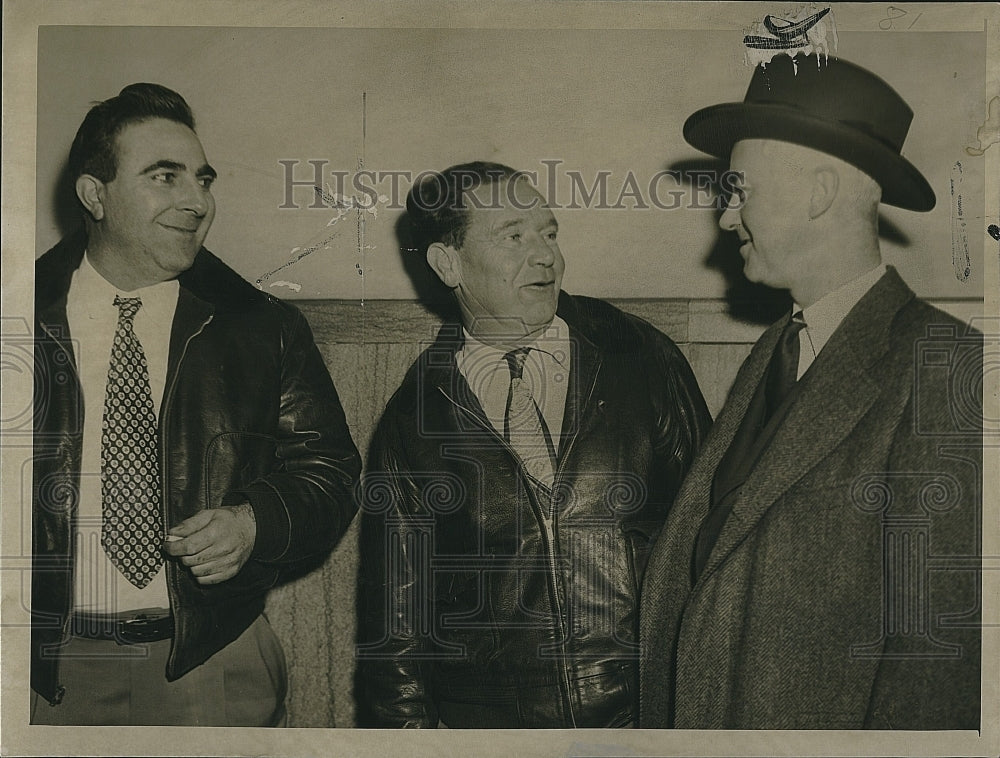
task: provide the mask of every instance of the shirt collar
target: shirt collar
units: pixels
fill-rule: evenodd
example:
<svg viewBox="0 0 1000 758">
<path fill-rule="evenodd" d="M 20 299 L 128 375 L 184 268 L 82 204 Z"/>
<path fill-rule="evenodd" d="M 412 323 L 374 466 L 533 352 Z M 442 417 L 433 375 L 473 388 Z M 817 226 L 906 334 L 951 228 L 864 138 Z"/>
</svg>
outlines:
<svg viewBox="0 0 1000 758">
<path fill-rule="evenodd" d="M 89 255 L 85 253 L 80 265 L 74 274 L 71 289 L 73 299 L 84 306 L 90 317 L 114 314 L 113 305 L 115 296 L 128 297 L 140 297 L 142 301 L 142 310 L 152 317 L 161 320 L 172 318 L 179 291 L 179 282 L 175 279 L 161 282 L 129 292 L 121 291 L 102 276 L 89 261 Z"/>
<path fill-rule="evenodd" d="M 565 321 L 557 315 L 542 334 L 533 341 L 525 346 L 551 357 L 555 362 L 567 370 L 570 362 L 569 339 L 569 328 Z M 502 361 L 508 350 L 496 347 L 480 341 L 470 334 L 463 325 L 464 344 L 462 348 L 463 358 L 467 361 Z"/>
<path fill-rule="evenodd" d="M 801 308 L 797 303 L 793 303 L 793 313 L 801 311 L 813 349 L 814 355 L 819 353 L 850 311 L 887 271 L 886 264 L 881 264 L 876 267 L 836 289 L 806 308 Z"/>
</svg>

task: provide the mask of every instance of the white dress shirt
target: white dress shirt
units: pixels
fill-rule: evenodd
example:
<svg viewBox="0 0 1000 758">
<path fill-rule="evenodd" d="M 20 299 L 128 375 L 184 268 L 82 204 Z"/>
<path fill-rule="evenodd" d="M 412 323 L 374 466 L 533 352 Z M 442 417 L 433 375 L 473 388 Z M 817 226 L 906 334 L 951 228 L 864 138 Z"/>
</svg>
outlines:
<svg viewBox="0 0 1000 758">
<path fill-rule="evenodd" d="M 797 379 L 802 377 L 847 315 L 860 300 L 886 272 L 886 264 L 882 264 L 836 289 L 803 310 L 797 303 L 793 305 L 793 313 L 801 311 L 806 327 L 799 332 L 800 347 Z"/>
<path fill-rule="evenodd" d="M 568 387 L 571 362 L 569 327 L 557 315 L 544 333 L 526 347 L 531 348 L 525 359 L 522 378 L 529 385 L 534 399 L 548 428 L 554 449 L 558 452 Z M 455 357 L 459 369 L 482 406 L 487 418 L 499 434 L 503 437 L 506 406 L 511 378 L 505 354 L 509 351 L 480 342 L 463 329 L 465 343 Z"/>
<path fill-rule="evenodd" d="M 115 296 L 142 298 L 142 306 L 134 318 L 134 330 L 143 348 L 148 367 L 154 410 L 158 419 L 166 378 L 170 333 L 179 291 L 178 281 L 171 280 L 130 292 L 121 292 L 99 274 L 85 255 L 71 282 L 67 298 L 67 316 L 77 370 L 82 387 L 84 418 L 80 493 L 75 536 L 74 609 L 111 613 L 145 608 L 168 608 L 169 604 L 164 567 L 145 588 L 139 589 L 126 579 L 110 561 L 100 544 L 102 519 L 101 448 L 103 413 L 111 349 L 120 311 L 114 304 Z"/>
</svg>

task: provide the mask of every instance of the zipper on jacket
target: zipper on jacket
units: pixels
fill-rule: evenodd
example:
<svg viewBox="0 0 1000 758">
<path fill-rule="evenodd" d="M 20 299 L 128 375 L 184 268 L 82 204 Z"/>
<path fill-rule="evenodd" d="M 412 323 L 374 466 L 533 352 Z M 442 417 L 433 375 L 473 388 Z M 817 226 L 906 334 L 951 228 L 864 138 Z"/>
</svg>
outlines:
<svg viewBox="0 0 1000 758">
<path fill-rule="evenodd" d="M 548 510 L 550 518 L 546 518 L 530 483 L 531 479 L 521 458 L 507 441 L 491 426 L 485 425 L 475 413 L 455 401 L 439 387 L 443 395 L 454 405 L 470 417 L 477 425 L 491 433 L 514 460 L 521 476 L 527 483 L 526 488 L 532 508 L 542 525 L 542 537 L 548 565 L 548 581 L 555 619 L 557 638 L 557 645 L 561 658 L 559 669 L 561 674 L 561 684 L 572 728 L 577 726 L 572 696 L 572 689 L 567 665 L 568 657 L 564 642 L 567 637 L 559 594 L 559 584 L 555 553 L 554 503 L 551 498 Z M 553 481 L 553 492 L 555 485 L 555 475 Z"/>
<path fill-rule="evenodd" d="M 169 529 L 169 517 L 170 503 L 167 472 L 168 428 L 167 419 L 183 361 L 192 340 L 201 334 L 213 318 L 214 314 L 208 316 L 198 329 L 187 337 L 177 362 L 175 370 L 163 398 L 159 416 L 160 436 L 160 464 L 163 534 L 166 535 Z M 165 561 L 163 566 L 171 611 L 174 617 L 174 635 L 172 639 L 167 664 L 167 670 L 175 663 L 178 639 L 182 636 L 179 614 L 173 614 L 173 608 L 179 608 L 179 590 L 177 585 L 175 572 L 170 571 L 170 564 Z"/>
<path fill-rule="evenodd" d="M 563 634 L 558 645 L 564 661 L 561 667 L 568 710 L 572 727 L 577 727 L 572 695 L 573 690 L 567 666 L 568 660 L 564 640 L 569 638 L 558 599 L 558 580 L 555 562 L 554 547 L 556 521 L 555 498 L 556 485 L 559 478 L 558 466 L 553 478 L 553 495 L 549 502 L 549 520 L 543 519 L 550 539 L 549 554 L 552 585 L 557 607 L 559 627 Z M 577 406 L 577 414 L 589 404 L 596 384 L 598 371 L 595 370 L 593 379 L 586 395 Z M 583 423 L 578 423 L 578 433 L 570 436 L 560 458 L 568 461 Z M 509 445 L 501 439 L 518 462 L 523 475 L 527 478 L 527 473 L 520 459 Z M 533 501 L 535 493 L 529 493 Z"/>
<path fill-rule="evenodd" d="M 544 529 L 543 531 L 549 562 L 551 588 L 555 604 L 556 619 L 560 636 L 557 643 L 563 659 L 560 669 L 563 676 L 568 712 L 572 728 L 577 726 L 573 704 L 571 683 L 567 667 L 568 657 L 564 642 L 569 636 L 566 626 L 568 619 L 564 619 L 559 590 L 560 585 L 555 558 L 555 534 L 554 507 L 550 499 L 550 519 L 542 518 Z M 529 492 L 529 497 L 535 504 L 540 513 L 542 507 L 536 502 L 534 492 Z M 528 475 L 522 464 L 522 473 L 527 479 Z"/>
</svg>

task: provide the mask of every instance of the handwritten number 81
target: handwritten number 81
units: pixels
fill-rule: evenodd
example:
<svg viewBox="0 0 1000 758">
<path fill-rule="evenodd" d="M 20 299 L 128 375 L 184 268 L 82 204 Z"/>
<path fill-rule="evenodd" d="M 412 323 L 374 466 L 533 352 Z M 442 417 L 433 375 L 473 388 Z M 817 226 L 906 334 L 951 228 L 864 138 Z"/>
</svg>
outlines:
<svg viewBox="0 0 1000 758">
<path fill-rule="evenodd" d="M 893 22 L 906 16 L 909 13 L 904 9 L 893 6 L 888 6 L 886 17 L 879 21 L 878 25 L 881 30 L 886 31 L 893 29 Z M 908 29 L 913 27 L 923 13 L 919 13 L 907 28 Z"/>
</svg>

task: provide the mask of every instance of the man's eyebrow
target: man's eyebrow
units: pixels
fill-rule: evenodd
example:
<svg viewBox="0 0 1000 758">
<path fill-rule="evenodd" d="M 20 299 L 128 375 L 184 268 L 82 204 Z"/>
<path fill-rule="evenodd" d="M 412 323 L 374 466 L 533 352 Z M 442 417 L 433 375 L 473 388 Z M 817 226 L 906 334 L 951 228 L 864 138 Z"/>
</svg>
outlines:
<svg viewBox="0 0 1000 758">
<path fill-rule="evenodd" d="M 175 161 L 165 159 L 161 159 L 147 167 L 140 173 L 143 175 L 156 171 L 165 169 L 180 172 L 187 170 L 186 164 Z M 210 164 L 204 164 L 196 172 L 196 176 L 208 176 L 214 179 L 217 177 L 217 172 Z"/>
<path fill-rule="evenodd" d="M 522 218 L 514 218 L 500 224 L 495 228 L 495 232 L 503 232 L 509 229 L 523 226 L 526 221 Z M 554 227 L 558 230 L 558 222 L 553 218 L 544 224 L 544 228 Z"/>
<path fill-rule="evenodd" d="M 514 218 L 502 223 L 495 227 L 495 231 L 502 232 L 512 228 L 518 227 L 523 224 L 523 219 L 519 218 Z"/>
<path fill-rule="evenodd" d="M 165 169 L 176 171 L 182 171 L 186 170 L 186 165 L 178 162 L 164 159 L 162 159 L 144 168 L 140 174 L 147 174 L 158 170 Z"/>
</svg>

